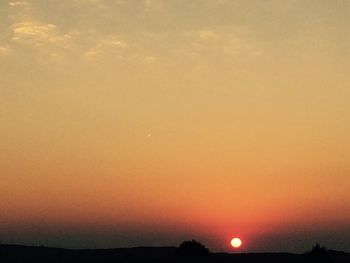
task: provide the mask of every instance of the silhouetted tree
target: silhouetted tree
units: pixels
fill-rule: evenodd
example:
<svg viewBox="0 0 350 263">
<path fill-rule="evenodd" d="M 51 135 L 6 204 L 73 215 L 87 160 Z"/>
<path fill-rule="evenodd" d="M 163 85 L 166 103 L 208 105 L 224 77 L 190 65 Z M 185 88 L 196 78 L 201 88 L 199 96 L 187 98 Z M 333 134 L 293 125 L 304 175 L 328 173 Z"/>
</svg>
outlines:
<svg viewBox="0 0 350 263">
<path fill-rule="evenodd" d="M 325 246 L 322 246 L 318 243 L 312 247 L 311 251 L 310 251 L 305 254 L 305 261 L 307 262 L 314 263 L 331 263 L 332 261 L 329 255 L 328 251 Z"/>
<path fill-rule="evenodd" d="M 194 240 L 190 240 L 192 241 L 186 241 L 182 242 L 177 250 L 177 257 L 181 259 L 194 259 L 205 260 L 209 258 L 209 249 L 200 243 Z"/>
</svg>

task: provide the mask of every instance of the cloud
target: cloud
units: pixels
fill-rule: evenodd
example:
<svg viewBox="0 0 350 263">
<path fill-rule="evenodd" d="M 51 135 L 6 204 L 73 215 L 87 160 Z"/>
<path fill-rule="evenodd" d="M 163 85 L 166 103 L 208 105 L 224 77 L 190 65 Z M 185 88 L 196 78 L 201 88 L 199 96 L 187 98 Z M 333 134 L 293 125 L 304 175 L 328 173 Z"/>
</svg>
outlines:
<svg viewBox="0 0 350 263">
<path fill-rule="evenodd" d="M 2 57 L 8 55 L 10 51 L 10 48 L 9 47 L 1 46 L 0 47 L 0 57 Z"/>
<path fill-rule="evenodd" d="M 9 34 L 7 42 L 10 49 L 11 47 L 11 54 L 16 57 L 23 55 L 40 63 L 54 62 L 54 63 L 67 61 L 72 58 L 78 49 L 77 41 L 80 33 L 75 31 L 62 32 L 55 24 L 42 22 L 27 16 L 27 20 L 13 24 L 8 28 Z"/>
<path fill-rule="evenodd" d="M 186 53 L 191 56 L 202 56 L 206 57 L 211 55 L 232 57 L 240 55 L 255 56 L 263 54 L 262 47 L 259 45 L 258 40 L 251 36 L 243 29 L 231 28 L 212 28 L 208 29 L 202 29 L 183 32 L 183 44 L 181 48 L 181 52 Z"/>
<path fill-rule="evenodd" d="M 123 48 L 127 47 L 127 44 L 115 38 L 111 38 L 113 39 L 109 39 L 101 41 L 102 46 L 103 45 L 107 45 L 111 47 L 118 48 Z"/>
<path fill-rule="evenodd" d="M 7 18 L 8 26 L 6 32 L 3 36 L 3 41 L 14 56 L 23 56 L 40 61 L 47 61 L 51 60 L 56 61 L 64 57 L 68 57 L 73 53 L 71 52 L 75 47 L 76 34 L 72 31 L 62 31 L 59 26 L 52 22 L 47 20 L 43 20 L 46 16 L 40 16 L 42 6 L 39 1 L 12 1 L 8 3 L 9 8 L 8 10 L 9 14 Z M 2 51 L 3 55 L 6 51 Z"/>
<path fill-rule="evenodd" d="M 74 0 L 74 2 L 81 4 L 99 4 L 102 2 L 99 0 Z"/>
<path fill-rule="evenodd" d="M 20 22 L 22 23 L 17 23 L 12 26 L 13 28 L 14 35 L 13 40 L 18 40 L 28 38 L 35 38 L 46 39 L 50 40 L 51 38 L 52 33 L 56 30 L 56 26 L 52 24 L 47 24 L 36 22 Z"/>
<path fill-rule="evenodd" d="M 72 35 L 71 33 L 64 34 L 59 31 L 56 25 L 48 23 L 44 23 L 37 21 L 27 21 L 13 24 L 11 28 L 13 33 L 12 40 L 18 43 L 34 45 L 35 46 L 41 46 L 49 44 L 54 45 L 58 47 L 65 48 L 69 46 Z"/>
<path fill-rule="evenodd" d="M 96 39 L 101 39 L 94 42 L 96 43 L 90 42 L 89 44 L 90 48 L 85 51 L 81 57 L 84 62 L 91 62 L 102 61 L 108 63 L 115 63 L 121 65 L 125 63 L 129 63 L 135 66 L 140 65 L 154 66 L 158 64 L 159 60 L 158 56 L 148 48 L 146 48 L 134 38 L 128 39 L 128 36 L 123 35 L 117 36 L 116 35 L 104 37 L 94 35 Z"/>
<path fill-rule="evenodd" d="M 14 21 L 20 21 L 23 19 L 29 19 L 31 16 L 33 12 L 33 8 L 32 3 L 25 1 L 14 1 L 8 3 L 9 8 L 8 10 L 9 14 L 7 18 L 8 19 Z"/>
<path fill-rule="evenodd" d="M 164 1 L 154 0 L 144 0 L 143 3 L 144 8 L 146 8 L 146 10 L 163 10 L 164 7 L 163 2 Z"/>
<path fill-rule="evenodd" d="M 10 46 L 13 54 L 26 55 L 35 59 L 40 56 L 43 60 L 49 55 L 57 61 L 61 56 L 69 61 L 79 58 L 95 61 L 103 59 L 109 62 L 115 60 L 118 64 L 122 58 L 133 63 L 152 63 L 158 65 L 170 65 L 180 57 L 199 63 L 205 61 L 211 62 L 239 56 L 262 55 L 263 51 L 257 38 L 246 33 L 246 29 L 237 29 L 237 26 L 217 25 L 210 25 L 191 23 L 185 25 L 181 22 L 177 23 L 177 16 L 182 17 L 177 4 L 172 4 L 159 0 L 145 0 L 137 1 L 117 0 L 113 1 L 105 0 L 74 0 L 56 5 L 39 1 L 11 1 L 8 8 L 13 11 L 8 19 L 9 26 L 2 43 Z M 44 12 L 46 8 L 52 11 L 54 7 L 58 14 L 50 16 Z M 69 12 L 74 15 L 65 20 L 63 15 Z M 102 11 L 99 8 L 104 6 L 109 7 Z M 164 25 L 159 25 L 160 20 L 164 21 Z"/>
<path fill-rule="evenodd" d="M 233 55 L 246 54 L 251 54 L 254 52 L 255 54 L 258 50 L 252 46 L 252 44 L 246 40 L 238 37 L 231 36 L 231 37 L 224 42 L 222 46 L 222 50 L 228 55 L 235 56 Z"/>
<path fill-rule="evenodd" d="M 219 37 L 219 35 L 211 30 L 200 30 L 196 32 L 196 33 L 201 40 L 210 40 L 208 39 L 217 40 Z"/>
<path fill-rule="evenodd" d="M 12 7 L 27 6 L 29 5 L 29 3 L 25 1 L 16 1 L 12 2 L 9 2 L 8 5 Z"/>
<path fill-rule="evenodd" d="M 92 59 L 94 60 L 107 55 L 111 58 L 122 58 L 123 56 L 123 51 L 128 45 L 123 41 L 119 38 L 115 36 L 110 36 L 101 40 L 93 46 L 87 51 L 83 54 L 83 58 L 88 59 Z"/>
</svg>

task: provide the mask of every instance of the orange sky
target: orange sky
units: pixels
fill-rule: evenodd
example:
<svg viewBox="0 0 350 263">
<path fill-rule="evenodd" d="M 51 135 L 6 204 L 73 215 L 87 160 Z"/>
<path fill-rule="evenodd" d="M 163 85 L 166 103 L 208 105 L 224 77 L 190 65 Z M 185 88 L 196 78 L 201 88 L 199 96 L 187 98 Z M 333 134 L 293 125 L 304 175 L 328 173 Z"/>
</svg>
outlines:
<svg viewBox="0 0 350 263">
<path fill-rule="evenodd" d="M 27 1 L 0 2 L 0 190 L 0 234 L 3 242 L 46 244 L 67 247 L 109 247 L 147 245 L 177 245 L 184 239 L 196 238 L 215 250 L 228 250 L 228 241 L 234 234 L 242 237 L 245 251 L 304 251 L 317 241 L 331 248 L 349 250 L 350 188 L 348 157 L 350 153 L 349 58 L 349 20 L 350 2 L 321 0 L 317 2 L 293 0 L 281 1 L 201 1 L 121 0 Z"/>
</svg>

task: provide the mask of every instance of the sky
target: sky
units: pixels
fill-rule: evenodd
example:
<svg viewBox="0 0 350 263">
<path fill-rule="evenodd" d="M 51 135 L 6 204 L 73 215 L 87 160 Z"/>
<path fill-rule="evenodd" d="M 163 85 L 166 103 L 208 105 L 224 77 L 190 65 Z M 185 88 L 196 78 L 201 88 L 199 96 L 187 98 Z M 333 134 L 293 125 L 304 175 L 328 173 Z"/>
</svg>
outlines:
<svg viewBox="0 0 350 263">
<path fill-rule="evenodd" d="M 195 238 L 214 251 L 231 251 L 229 240 L 239 236 L 244 241 L 240 251 L 279 251 L 304 252 L 317 242 L 333 249 L 350 251 L 350 103 L 350 19 L 350 2 L 343 0 L 236 0 L 41 0 L 11 1 L 1 0 L 0 8 L 0 240 L 5 243 L 57 246 L 71 248 L 92 248 L 150 246 L 178 246 L 181 241 Z"/>
</svg>

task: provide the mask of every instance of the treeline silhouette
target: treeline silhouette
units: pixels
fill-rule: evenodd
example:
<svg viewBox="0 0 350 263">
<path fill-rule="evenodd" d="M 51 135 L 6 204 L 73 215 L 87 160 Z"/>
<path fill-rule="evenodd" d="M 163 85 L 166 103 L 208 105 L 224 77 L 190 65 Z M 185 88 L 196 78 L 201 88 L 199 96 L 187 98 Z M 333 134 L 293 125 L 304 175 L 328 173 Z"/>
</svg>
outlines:
<svg viewBox="0 0 350 263">
<path fill-rule="evenodd" d="M 228 262 L 237 263 L 253 263 L 257 262 L 278 263 L 350 263 L 350 254 L 348 253 L 330 250 L 321 245 L 317 244 L 309 251 L 303 254 L 283 253 L 243 253 L 239 254 L 221 253 L 213 253 L 200 242 L 193 240 L 181 242 L 180 247 L 147 247 L 127 248 L 105 249 L 81 249 L 77 250 L 43 247 L 45 246 L 36 247 L 0 244 L 0 263 L 15 263 L 19 262 L 38 263 L 42 263 L 46 262 L 51 263 L 88 263 L 131 262 L 129 263 L 153 262 L 157 263 L 166 262 L 172 263 L 183 262 L 215 262 L 224 263 Z"/>
</svg>

